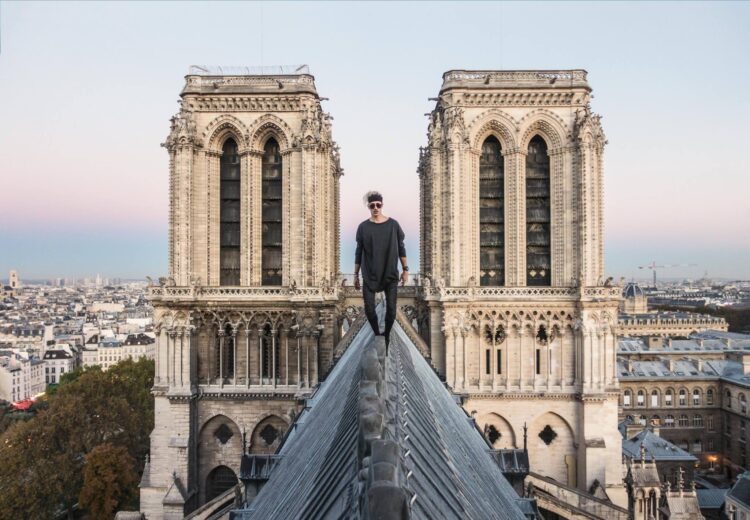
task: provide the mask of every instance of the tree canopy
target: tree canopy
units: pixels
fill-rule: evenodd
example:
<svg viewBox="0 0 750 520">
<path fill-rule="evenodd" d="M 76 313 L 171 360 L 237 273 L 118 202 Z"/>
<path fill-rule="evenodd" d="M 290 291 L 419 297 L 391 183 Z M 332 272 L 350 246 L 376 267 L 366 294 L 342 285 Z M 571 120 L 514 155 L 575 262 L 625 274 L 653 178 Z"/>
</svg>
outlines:
<svg viewBox="0 0 750 520">
<path fill-rule="evenodd" d="M 137 506 L 137 475 L 142 472 L 144 459 L 149 447 L 149 435 L 153 427 L 154 406 L 151 391 L 153 385 L 154 361 L 142 359 L 138 361 L 125 360 L 105 372 L 97 367 L 81 371 L 63 381 L 49 398 L 47 408 L 39 410 L 34 418 L 12 424 L 0 439 L 0 490 L 0 518 L 52 518 L 64 512 L 71 512 L 80 495 L 90 507 L 98 508 L 91 518 L 108 518 L 98 513 Z M 125 471 L 122 478 L 94 483 L 93 476 L 86 480 L 85 473 L 101 474 L 107 461 L 119 472 Z M 130 479 L 125 469 L 128 464 L 136 478 Z M 92 498 L 95 492 L 102 496 L 98 503 Z M 100 486 L 108 486 L 104 492 Z"/>
</svg>

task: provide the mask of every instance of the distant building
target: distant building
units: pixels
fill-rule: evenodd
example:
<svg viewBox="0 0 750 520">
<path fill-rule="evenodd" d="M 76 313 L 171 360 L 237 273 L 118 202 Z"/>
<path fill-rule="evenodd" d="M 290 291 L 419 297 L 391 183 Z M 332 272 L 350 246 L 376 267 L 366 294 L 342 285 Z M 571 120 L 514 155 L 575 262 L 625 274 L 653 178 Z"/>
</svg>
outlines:
<svg viewBox="0 0 750 520">
<path fill-rule="evenodd" d="M 155 359 L 155 338 L 151 335 L 140 333 L 138 334 L 130 334 L 123 338 L 119 337 L 101 337 L 97 335 L 91 337 L 87 342 L 83 352 L 83 366 L 88 367 L 97 365 L 106 370 L 115 364 L 125 359 L 131 359 L 136 360 L 142 358 Z"/>
<path fill-rule="evenodd" d="M 750 472 L 746 472 L 739 475 L 737 480 L 734 485 L 729 491 L 726 496 L 725 503 L 725 511 L 730 520 L 745 520 L 750 519 Z"/>
<path fill-rule="evenodd" d="M 64 374 L 73 371 L 76 367 L 76 359 L 72 350 L 67 346 L 58 345 L 45 352 L 43 360 L 45 367 L 45 380 L 46 384 L 58 384 Z"/>
<path fill-rule="evenodd" d="M 684 311 L 649 311 L 647 304 L 647 298 L 641 287 L 632 282 L 625 285 L 623 292 L 623 299 L 620 305 L 620 313 L 618 321 L 618 333 L 622 336 L 680 336 L 685 337 L 708 330 L 727 331 L 729 326 L 724 318 Z"/>
<path fill-rule="evenodd" d="M 643 417 L 644 425 L 659 428 L 661 436 L 697 457 L 701 470 L 722 473 L 730 478 L 746 470 L 750 462 L 746 445 L 749 440 L 750 416 L 748 405 L 750 398 L 750 335 L 713 331 L 701 333 L 687 340 L 660 339 L 648 343 L 640 339 L 621 339 L 619 343 L 617 368 L 621 387 L 621 419 Z"/>
<path fill-rule="evenodd" d="M 11 351 L 0 351 L 0 399 L 12 402 L 22 401 L 33 397 L 43 392 L 45 387 L 44 383 L 43 362 L 36 358 L 26 356 L 22 353 Z"/>
<path fill-rule="evenodd" d="M 9 273 L 9 286 L 14 290 L 18 290 L 20 287 L 20 281 L 19 276 L 17 271 L 13 270 L 12 269 Z"/>
</svg>

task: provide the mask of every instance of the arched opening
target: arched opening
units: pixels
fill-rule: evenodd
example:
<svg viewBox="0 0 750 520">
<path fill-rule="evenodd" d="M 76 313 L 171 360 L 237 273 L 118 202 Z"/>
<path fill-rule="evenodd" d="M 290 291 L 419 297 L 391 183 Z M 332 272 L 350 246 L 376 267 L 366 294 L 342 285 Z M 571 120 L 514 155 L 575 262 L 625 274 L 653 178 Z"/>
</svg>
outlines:
<svg viewBox="0 0 750 520">
<path fill-rule="evenodd" d="M 282 285 L 282 161 L 279 144 L 274 138 L 269 138 L 265 145 L 262 160 L 262 272 L 262 285 Z"/>
<path fill-rule="evenodd" d="M 504 273 L 504 164 L 500 142 L 493 136 L 489 136 L 482 145 L 479 167 L 479 200 L 480 250 L 480 286 L 500 286 L 505 284 Z"/>
<path fill-rule="evenodd" d="M 550 223 L 550 162 L 545 141 L 538 135 L 531 139 L 527 150 L 526 163 L 526 276 L 527 286 L 549 286 L 551 282 Z"/>
<path fill-rule="evenodd" d="M 651 393 L 651 401 L 650 406 L 654 408 L 658 408 L 659 406 L 659 394 L 658 390 L 654 389 Z"/>
<path fill-rule="evenodd" d="M 226 466 L 221 465 L 215 468 L 210 472 L 206 480 L 206 502 L 209 502 L 223 493 L 235 486 L 237 482 L 237 478 L 233 470 Z"/>
<path fill-rule="evenodd" d="M 568 422 L 559 415 L 552 412 L 547 412 L 535 420 L 528 429 L 528 436 L 530 463 L 532 468 L 540 468 L 536 471 L 570 486 L 577 486 L 575 461 L 577 453 L 573 432 Z"/>
<path fill-rule="evenodd" d="M 278 416 L 272 415 L 262 420 L 253 430 L 249 452 L 253 454 L 273 454 L 279 446 L 288 426 L 286 422 Z"/>
<path fill-rule="evenodd" d="M 494 413 L 489 413 L 479 417 L 477 423 L 486 438 L 490 443 L 494 449 L 504 449 L 517 448 L 515 434 L 513 429 L 509 422 L 503 417 Z"/>
<path fill-rule="evenodd" d="M 223 342 L 219 341 L 219 345 L 222 350 L 219 352 L 218 361 L 221 365 L 219 377 L 221 378 L 222 382 L 227 383 L 230 377 L 234 381 L 235 357 L 235 345 L 236 337 L 232 328 L 231 325 L 226 325 L 224 331 Z"/>
<path fill-rule="evenodd" d="M 230 138 L 224 142 L 220 163 L 220 285 L 239 285 L 241 261 L 240 257 L 241 227 L 241 192 L 240 159 L 237 145 L 234 139 Z"/>
<path fill-rule="evenodd" d="M 280 374 L 280 353 L 281 337 L 280 330 L 272 328 L 270 324 L 266 324 L 263 328 L 263 333 L 261 337 L 262 345 L 262 376 L 263 380 L 260 384 L 272 384 L 273 379 L 278 379 Z"/>
</svg>

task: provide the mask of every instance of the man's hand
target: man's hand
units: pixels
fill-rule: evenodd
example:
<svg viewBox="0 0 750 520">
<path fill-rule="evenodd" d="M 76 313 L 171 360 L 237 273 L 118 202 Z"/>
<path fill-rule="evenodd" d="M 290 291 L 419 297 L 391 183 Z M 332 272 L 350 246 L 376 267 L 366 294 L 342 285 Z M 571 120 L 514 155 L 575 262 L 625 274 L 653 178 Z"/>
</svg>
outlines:
<svg viewBox="0 0 750 520">
<path fill-rule="evenodd" d="M 407 283 L 408 279 L 408 275 L 409 276 L 407 271 L 402 271 L 400 279 L 401 279 L 401 286 L 403 286 Z"/>
<path fill-rule="evenodd" d="M 360 290 L 361 288 L 360 280 L 359 275 L 355 275 L 354 284 L 354 286 L 356 290 Z"/>
</svg>

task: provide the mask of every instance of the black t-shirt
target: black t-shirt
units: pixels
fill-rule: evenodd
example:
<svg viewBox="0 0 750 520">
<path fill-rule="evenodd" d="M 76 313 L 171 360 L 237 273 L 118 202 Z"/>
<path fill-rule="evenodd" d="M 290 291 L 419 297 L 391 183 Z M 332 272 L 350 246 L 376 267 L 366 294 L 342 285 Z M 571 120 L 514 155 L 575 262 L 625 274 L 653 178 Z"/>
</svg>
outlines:
<svg viewBox="0 0 750 520">
<path fill-rule="evenodd" d="M 361 266 L 364 282 L 371 291 L 378 292 L 384 290 L 386 286 L 399 280 L 398 263 L 399 257 L 406 257 L 404 242 L 404 233 L 397 221 L 390 217 L 386 222 L 376 223 L 368 219 L 359 224 L 356 235 L 357 245 L 355 255 L 355 263 Z"/>
</svg>

